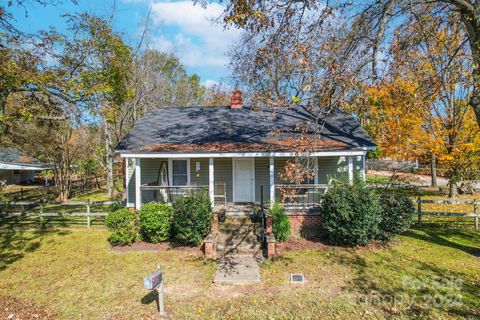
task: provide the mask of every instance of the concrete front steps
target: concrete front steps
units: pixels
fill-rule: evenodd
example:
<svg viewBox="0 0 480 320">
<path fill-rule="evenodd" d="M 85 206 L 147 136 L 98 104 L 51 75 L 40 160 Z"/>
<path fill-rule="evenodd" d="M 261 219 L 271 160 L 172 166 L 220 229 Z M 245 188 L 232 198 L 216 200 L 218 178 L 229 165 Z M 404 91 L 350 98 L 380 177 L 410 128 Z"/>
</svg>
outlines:
<svg viewBox="0 0 480 320">
<path fill-rule="evenodd" d="M 219 223 L 214 246 L 219 265 L 214 281 L 215 283 L 232 284 L 240 284 L 260 282 L 259 264 L 263 261 L 263 254 L 260 239 L 260 229 L 259 225 L 252 222 L 251 218 L 245 215 L 227 215 L 226 219 L 224 223 Z"/>
<path fill-rule="evenodd" d="M 217 235 L 215 241 L 216 257 L 222 257 L 226 255 L 247 255 L 255 257 L 261 257 L 262 255 L 260 236 L 260 229 L 258 223 L 254 224 L 249 217 L 237 217 L 227 216 L 224 223 L 219 223 Z"/>
<path fill-rule="evenodd" d="M 228 223 L 228 224 L 219 226 L 219 230 L 217 234 L 215 250 L 216 250 L 216 256 L 221 257 L 227 255 L 240 255 L 261 256 L 261 245 L 258 232 L 259 232 L 258 227 L 256 231 L 253 225 L 254 224 L 244 225 Z"/>
<path fill-rule="evenodd" d="M 226 216 L 241 217 L 247 217 L 253 215 L 253 214 L 257 209 L 255 204 L 227 204 L 227 205 L 222 208 L 224 208 L 226 212 Z"/>
</svg>

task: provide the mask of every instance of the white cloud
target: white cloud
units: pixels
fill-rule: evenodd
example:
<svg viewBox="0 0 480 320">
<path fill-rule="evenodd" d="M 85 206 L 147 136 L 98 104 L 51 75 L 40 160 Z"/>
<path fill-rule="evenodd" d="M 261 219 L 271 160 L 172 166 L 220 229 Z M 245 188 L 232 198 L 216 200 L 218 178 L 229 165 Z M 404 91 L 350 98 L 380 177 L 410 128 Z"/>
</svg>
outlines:
<svg viewBox="0 0 480 320">
<path fill-rule="evenodd" d="M 208 79 L 204 81 L 203 80 L 202 85 L 208 88 L 215 87 L 213 86 L 218 86 L 220 83 L 218 81 L 210 79 Z"/>
<path fill-rule="evenodd" d="M 213 20 L 219 17 L 225 8 L 217 3 L 210 3 L 205 10 L 200 5 L 196 5 L 191 1 L 178 1 L 176 2 L 158 2 L 152 3 L 152 19 L 156 25 L 165 27 L 165 35 L 157 37 L 154 42 L 155 47 L 162 50 L 173 50 L 184 64 L 189 67 L 223 67 L 230 61 L 226 55 L 229 47 L 239 38 L 240 31 L 236 29 L 224 29 L 223 25 L 213 22 Z"/>
</svg>

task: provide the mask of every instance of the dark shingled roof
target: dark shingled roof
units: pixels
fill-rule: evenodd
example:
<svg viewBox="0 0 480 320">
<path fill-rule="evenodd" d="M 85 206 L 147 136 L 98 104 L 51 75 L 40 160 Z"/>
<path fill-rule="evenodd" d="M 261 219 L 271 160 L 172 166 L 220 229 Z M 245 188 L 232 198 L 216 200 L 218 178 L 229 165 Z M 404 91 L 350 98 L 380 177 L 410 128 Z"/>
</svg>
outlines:
<svg viewBox="0 0 480 320">
<path fill-rule="evenodd" d="M 274 110 L 254 110 L 248 106 L 240 109 L 232 109 L 228 107 L 170 107 L 151 110 L 137 122 L 133 129 L 122 140 L 116 148 L 117 152 L 160 151 L 196 152 L 201 151 L 229 152 L 252 151 L 297 151 L 292 146 L 298 146 L 301 133 L 295 130 L 299 124 L 314 123 L 316 115 L 309 112 L 303 107 L 293 108 L 278 108 Z M 337 110 L 320 122 L 323 126 L 320 137 L 313 142 L 309 141 L 315 151 L 322 150 L 356 149 L 376 146 L 372 140 L 352 115 L 341 110 Z M 313 133 L 320 126 L 314 125 L 308 125 L 309 130 Z"/>
<path fill-rule="evenodd" d="M 24 155 L 19 149 L 11 147 L 0 147 L 0 162 L 9 163 L 28 164 L 43 165 L 45 164 L 41 162 L 35 158 L 28 156 Z"/>
</svg>

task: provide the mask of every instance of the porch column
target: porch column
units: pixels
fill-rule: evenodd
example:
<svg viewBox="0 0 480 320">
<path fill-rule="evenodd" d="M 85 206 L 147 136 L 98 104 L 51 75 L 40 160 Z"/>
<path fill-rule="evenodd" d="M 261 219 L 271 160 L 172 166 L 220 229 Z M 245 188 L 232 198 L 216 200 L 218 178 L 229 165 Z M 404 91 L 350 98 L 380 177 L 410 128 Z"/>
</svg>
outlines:
<svg viewBox="0 0 480 320">
<path fill-rule="evenodd" d="M 354 176 L 353 169 L 353 158 L 352 156 L 348 156 L 348 180 L 350 185 L 353 185 L 353 180 Z"/>
<path fill-rule="evenodd" d="M 214 158 L 210 157 L 209 160 L 209 195 L 212 206 L 213 208 L 214 204 L 214 200 L 215 198 L 214 189 L 215 186 L 214 181 Z"/>
<path fill-rule="evenodd" d="M 138 211 L 141 207 L 141 159 L 136 157 L 135 162 L 135 207 Z"/>
<path fill-rule="evenodd" d="M 275 178 L 274 171 L 274 157 L 271 156 L 269 159 L 269 176 L 270 196 L 270 208 L 272 208 L 275 201 L 275 193 L 274 176 Z"/>
<path fill-rule="evenodd" d="M 130 163 L 129 158 L 124 158 L 125 162 L 125 196 L 126 206 L 128 206 L 129 202 L 129 180 L 128 173 L 129 161 Z"/>
<path fill-rule="evenodd" d="M 318 170 L 318 157 L 314 157 L 314 170 L 315 174 L 314 179 L 314 184 L 318 184 L 319 183 Z"/>
<path fill-rule="evenodd" d="M 363 181 L 366 181 L 366 154 L 362 155 L 362 177 Z"/>
</svg>

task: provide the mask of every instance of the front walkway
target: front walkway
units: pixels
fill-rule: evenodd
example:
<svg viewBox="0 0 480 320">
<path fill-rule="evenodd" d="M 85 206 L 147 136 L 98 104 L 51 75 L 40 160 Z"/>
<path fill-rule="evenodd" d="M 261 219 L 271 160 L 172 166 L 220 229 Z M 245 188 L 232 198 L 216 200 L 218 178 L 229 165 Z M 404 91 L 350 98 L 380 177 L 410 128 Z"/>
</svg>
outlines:
<svg viewBox="0 0 480 320">
<path fill-rule="evenodd" d="M 234 212 L 231 211 L 233 207 L 227 208 L 227 217 L 224 222 L 219 224 L 215 237 L 215 254 L 218 259 L 218 268 L 214 279 L 214 283 L 239 284 L 251 283 L 260 281 L 260 276 L 259 265 L 263 259 L 258 224 L 253 223 L 251 217 L 252 210 L 247 206 L 236 206 Z"/>
<path fill-rule="evenodd" d="M 254 257 L 237 255 L 239 256 L 226 256 L 219 259 L 219 265 L 214 280 L 215 283 L 230 284 L 242 284 L 260 282 L 260 259 Z"/>
</svg>

